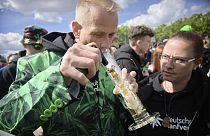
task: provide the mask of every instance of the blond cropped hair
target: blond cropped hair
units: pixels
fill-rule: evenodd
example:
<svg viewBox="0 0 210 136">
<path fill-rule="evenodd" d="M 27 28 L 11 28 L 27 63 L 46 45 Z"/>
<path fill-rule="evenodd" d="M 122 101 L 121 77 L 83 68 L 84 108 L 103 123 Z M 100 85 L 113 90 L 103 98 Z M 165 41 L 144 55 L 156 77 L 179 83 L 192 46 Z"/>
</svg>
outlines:
<svg viewBox="0 0 210 136">
<path fill-rule="evenodd" d="M 120 9 L 118 4 L 115 1 L 111 0 L 78 0 L 78 2 L 76 8 L 76 18 L 75 16 L 76 21 L 77 21 L 83 25 L 85 24 L 89 24 L 86 22 L 88 22 L 88 18 L 90 14 L 90 9 L 94 6 L 98 6 L 103 8 L 109 13 L 117 13 L 119 10 Z"/>
</svg>

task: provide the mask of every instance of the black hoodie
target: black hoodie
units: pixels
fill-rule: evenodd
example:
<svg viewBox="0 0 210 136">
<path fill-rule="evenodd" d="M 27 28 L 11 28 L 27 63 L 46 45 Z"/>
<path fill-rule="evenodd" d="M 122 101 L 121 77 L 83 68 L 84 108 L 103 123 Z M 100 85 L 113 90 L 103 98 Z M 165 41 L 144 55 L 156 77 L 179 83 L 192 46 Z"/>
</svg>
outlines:
<svg viewBox="0 0 210 136">
<path fill-rule="evenodd" d="M 138 135 L 145 136 L 152 136 L 156 135 L 165 136 L 204 136 L 209 134 L 209 128 L 207 127 L 207 123 L 210 122 L 210 107 L 209 103 L 210 99 L 209 97 L 210 85 L 209 78 L 204 77 L 200 70 L 195 70 L 192 75 L 192 76 L 185 89 L 179 92 L 175 93 L 168 93 L 161 87 L 162 77 L 160 73 L 155 76 L 151 78 L 147 78 L 147 84 L 141 88 L 138 94 L 143 104 L 149 113 L 151 114 L 155 112 L 159 112 L 160 116 L 155 120 L 159 120 L 159 125 L 157 122 L 152 124 L 146 125 L 145 127 L 138 129 Z M 170 118 L 170 128 L 163 128 L 162 121 L 167 114 Z"/>
<path fill-rule="evenodd" d="M 124 45 L 119 48 L 115 54 L 115 59 L 122 70 L 122 68 L 127 68 L 129 72 L 134 71 L 137 73 L 136 80 L 137 82 L 141 81 L 144 77 L 142 73 L 142 69 L 145 64 L 145 61 L 140 58 L 138 54 L 136 54 L 134 50 L 129 46 L 128 45 Z"/>
<path fill-rule="evenodd" d="M 72 32 L 70 33 L 63 33 L 57 32 L 54 32 L 50 33 L 42 37 L 42 44 L 45 50 L 54 51 L 54 52 L 58 52 L 64 55 L 65 53 L 68 49 L 70 47 L 74 44 L 74 40 L 75 40 L 74 36 Z"/>
</svg>

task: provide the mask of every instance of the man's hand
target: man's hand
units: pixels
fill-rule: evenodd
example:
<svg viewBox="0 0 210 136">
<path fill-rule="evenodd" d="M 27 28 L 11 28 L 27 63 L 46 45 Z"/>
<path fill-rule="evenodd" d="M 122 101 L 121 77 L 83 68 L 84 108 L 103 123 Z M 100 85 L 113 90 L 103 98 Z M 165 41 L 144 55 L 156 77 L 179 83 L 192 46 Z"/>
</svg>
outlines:
<svg viewBox="0 0 210 136">
<path fill-rule="evenodd" d="M 122 71 L 122 78 L 123 80 L 128 82 L 129 84 L 129 89 L 136 93 L 138 88 L 138 85 L 135 79 L 136 73 L 135 71 L 130 71 L 132 72 L 128 73 L 126 68 L 123 68 Z M 116 86 L 113 91 L 114 94 L 119 94 L 120 92 L 119 88 Z"/>
<path fill-rule="evenodd" d="M 72 79 L 77 80 L 80 84 L 84 85 L 89 81 L 87 80 L 91 78 L 95 75 L 99 68 L 100 64 L 102 60 L 101 55 L 99 48 L 94 48 L 98 46 L 93 42 L 86 45 L 83 45 L 76 43 L 71 47 L 69 48 L 63 57 L 60 67 L 60 71 L 61 73 L 64 77 L 66 84 L 69 85 Z M 87 70 L 87 74 L 82 73 L 82 70 Z"/>
</svg>

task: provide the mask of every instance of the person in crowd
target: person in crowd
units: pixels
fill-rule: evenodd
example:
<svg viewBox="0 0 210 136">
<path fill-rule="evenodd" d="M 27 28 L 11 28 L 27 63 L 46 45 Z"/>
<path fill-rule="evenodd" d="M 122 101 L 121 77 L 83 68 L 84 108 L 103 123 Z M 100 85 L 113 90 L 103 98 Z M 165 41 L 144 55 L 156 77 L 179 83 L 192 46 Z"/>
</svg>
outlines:
<svg viewBox="0 0 210 136">
<path fill-rule="evenodd" d="M 146 59 L 147 57 L 147 61 L 149 64 L 147 65 L 150 65 L 152 61 L 152 57 L 154 57 L 152 55 L 156 48 L 157 47 L 160 45 L 162 45 L 166 43 L 169 37 L 167 36 L 162 36 L 158 42 L 154 41 L 156 40 L 152 40 L 153 42 L 153 44 L 147 53 Z M 154 38 L 155 37 L 151 38 L 154 39 Z"/>
<path fill-rule="evenodd" d="M 203 45 L 202 38 L 194 32 L 186 32 L 180 31 L 175 34 L 169 39 L 164 48 L 161 57 L 161 72 L 154 76 L 148 77 L 147 84 L 143 86 L 141 86 L 139 92 L 138 90 L 138 95 L 146 109 L 151 114 L 155 112 L 159 112 L 161 116 L 157 116 L 154 122 L 139 129 L 138 130 L 138 136 L 152 136 L 156 135 L 167 136 L 204 136 L 209 135 L 209 129 L 207 125 L 210 121 L 210 101 L 209 97 L 210 83 L 210 78 L 203 74 L 199 68 L 199 64 L 201 64 L 202 58 L 202 53 Z"/>
<path fill-rule="evenodd" d="M 17 87 L 14 82 L 10 88 L 10 93 L 0 100 L 0 119 L 1 117 L 0 129 L 18 135 L 31 135 L 36 128 L 43 128 L 43 135 L 74 136 L 90 135 L 99 136 L 120 136 L 124 135 L 124 130 L 119 115 L 121 103 L 118 98 L 113 93 L 114 85 L 107 73 L 104 66 L 106 61 L 103 59 L 101 52 L 111 47 L 113 38 L 117 31 L 118 19 L 118 6 L 113 0 L 79 0 L 76 7 L 76 13 L 75 20 L 71 21 L 72 32 L 66 33 L 53 32 L 46 35 L 42 38 L 45 51 L 32 56 L 20 58 L 18 66 L 23 71 L 24 79 L 19 79 Z M 122 77 L 130 83 L 130 87 L 137 91 L 138 85 L 134 78 L 136 74 L 134 71 L 128 73 L 126 69 L 122 69 Z M 105 63 L 102 66 L 101 62 Z"/>
<path fill-rule="evenodd" d="M 6 66 L 7 64 L 6 60 L 4 56 L 0 55 L 0 69 Z"/>
<path fill-rule="evenodd" d="M 169 38 L 169 36 L 163 36 L 159 39 L 161 40 L 157 43 L 157 45 L 153 50 L 152 52 L 151 50 L 152 57 L 151 61 L 149 63 L 148 70 L 150 74 L 160 71 L 160 57 L 159 59 L 161 52 L 162 54 L 162 51 L 165 45 Z"/>
<path fill-rule="evenodd" d="M 152 59 L 151 63 L 148 68 L 150 74 L 153 73 L 161 71 L 160 70 L 160 56 L 162 53 L 162 51 L 165 45 L 165 43 L 159 43 L 157 47 L 156 46 L 155 50 L 152 54 Z"/>
<path fill-rule="evenodd" d="M 154 35 L 154 32 L 150 28 L 143 25 L 139 26 L 132 27 L 128 34 L 129 42 L 129 46 L 127 45 L 121 46 L 117 51 L 115 54 L 115 58 L 117 62 L 121 68 L 127 68 L 129 72 L 130 71 L 134 71 L 137 73 L 136 80 L 138 82 L 144 78 L 146 76 L 148 76 L 144 70 L 143 71 L 145 64 L 146 66 L 146 60 L 145 56 L 150 47 L 151 41 L 151 37 L 155 36 Z"/>
<path fill-rule="evenodd" d="M 13 63 L 11 62 L 16 59 L 18 57 L 18 53 L 9 53 L 6 58 L 7 64 Z"/>
<path fill-rule="evenodd" d="M 2 72 L 3 72 L 4 68 L 7 64 L 6 60 L 4 56 L 0 55 L 0 80 L 4 77 L 2 77 Z M 2 97 L 0 92 L 0 99 Z M 0 91 L 1 92 L 1 91 Z"/>
<path fill-rule="evenodd" d="M 210 70 L 210 34 L 207 33 L 203 35 L 203 41 L 204 45 L 203 52 L 203 60 L 201 66 L 202 69 L 204 73 L 208 73 Z"/>
<path fill-rule="evenodd" d="M 23 37 L 21 41 L 22 45 L 24 46 L 25 50 L 19 52 L 14 54 L 10 54 L 8 57 L 7 62 L 8 60 L 8 65 L 2 70 L 0 82 L 0 99 L 6 94 L 8 93 L 9 88 L 13 81 L 15 81 L 16 74 L 17 68 L 17 62 L 19 58 L 25 56 L 34 54 L 42 51 L 43 49 L 43 47 L 41 41 L 41 37 L 49 32 L 45 29 L 38 26 L 31 25 L 24 28 L 24 32 Z M 10 61 L 11 60 L 13 61 Z"/>
<path fill-rule="evenodd" d="M 23 38 L 22 38 L 21 42 L 24 47 L 26 51 L 26 57 L 27 55 L 31 55 L 37 53 L 38 53 L 44 50 L 42 43 L 41 38 L 42 37 L 48 33 L 48 31 L 44 28 L 34 25 L 30 25 L 30 26 L 25 27 L 24 32 Z"/>
<path fill-rule="evenodd" d="M 210 34 L 208 33 L 204 33 L 203 36 L 204 48 L 210 49 Z"/>
<path fill-rule="evenodd" d="M 168 41 L 169 37 L 170 36 L 162 36 L 160 39 L 159 44 L 158 42 L 158 46 L 160 44 L 164 44 Z"/>
</svg>

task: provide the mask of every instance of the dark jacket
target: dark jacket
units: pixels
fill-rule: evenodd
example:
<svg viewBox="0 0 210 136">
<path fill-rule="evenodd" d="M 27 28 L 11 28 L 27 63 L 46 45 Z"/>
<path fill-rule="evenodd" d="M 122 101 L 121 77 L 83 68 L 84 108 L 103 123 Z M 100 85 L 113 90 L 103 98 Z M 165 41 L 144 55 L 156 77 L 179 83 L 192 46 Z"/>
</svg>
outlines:
<svg viewBox="0 0 210 136">
<path fill-rule="evenodd" d="M 15 79 L 16 75 L 17 62 L 20 57 L 22 57 L 26 55 L 26 51 L 24 49 L 22 52 L 21 50 L 18 54 L 18 58 L 17 56 L 14 60 L 13 59 L 11 63 L 4 67 L 4 68 L 0 74 L 1 74 L 0 77 L 0 99 L 4 97 L 3 96 L 7 94 L 10 86 Z"/>
<path fill-rule="evenodd" d="M 202 71 L 207 74 L 209 72 L 210 66 L 210 49 L 205 48 L 203 49 L 203 53 L 202 60 L 203 58 L 202 62 L 201 67 L 202 65 Z"/>
<path fill-rule="evenodd" d="M 117 51 L 115 55 L 115 59 L 122 70 L 122 68 L 127 68 L 127 69 L 129 72 L 134 71 L 137 73 L 136 80 L 138 82 L 144 78 L 144 77 L 142 73 L 143 68 L 145 64 L 145 60 L 144 62 L 135 52 L 130 46 L 126 45 L 122 46 L 117 50 Z"/>
<path fill-rule="evenodd" d="M 151 114 L 155 112 L 159 112 L 160 116 L 156 118 L 156 123 L 149 124 L 143 127 L 138 130 L 138 136 L 152 136 L 156 135 L 165 136 L 205 136 L 209 132 L 209 128 L 207 127 L 207 123 L 210 122 L 210 102 L 209 95 L 210 85 L 209 78 L 203 76 L 200 70 L 194 71 L 190 80 L 188 84 L 185 89 L 179 92 L 175 93 L 168 93 L 161 87 L 162 77 L 160 73 L 157 74 L 151 78 L 146 78 L 148 79 L 146 85 L 142 86 L 138 94 L 143 104 L 149 113 Z M 163 127 L 162 123 L 165 116 L 169 115 L 170 123 L 169 128 Z"/>
</svg>

